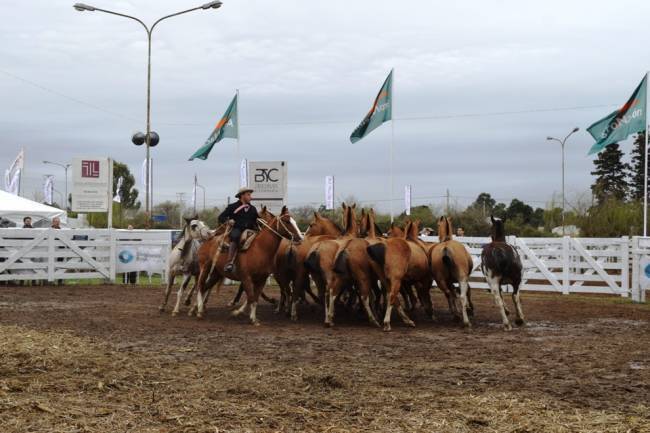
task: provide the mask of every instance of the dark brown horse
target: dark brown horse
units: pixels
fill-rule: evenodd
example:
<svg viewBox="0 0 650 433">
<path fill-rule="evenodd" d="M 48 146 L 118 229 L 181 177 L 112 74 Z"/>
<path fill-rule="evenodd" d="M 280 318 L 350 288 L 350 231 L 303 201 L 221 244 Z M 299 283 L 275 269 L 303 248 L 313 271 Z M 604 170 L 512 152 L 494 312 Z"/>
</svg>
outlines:
<svg viewBox="0 0 650 433">
<path fill-rule="evenodd" d="M 512 298 L 516 311 L 516 318 L 515 323 L 519 326 L 523 325 L 525 322 L 520 296 L 519 288 L 522 280 L 522 265 L 520 257 L 518 253 L 514 247 L 506 242 L 503 220 L 497 218 L 491 217 L 492 225 L 492 232 L 491 234 L 492 242 L 484 246 L 481 256 L 481 268 L 485 276 L 495 300 L 496 305 L 499 307 L 504 327 L 507 331 L 512 329 L 508 318 L 501 291 L 501 284 L 511 284 L 513 288 Z"/>
</svg>

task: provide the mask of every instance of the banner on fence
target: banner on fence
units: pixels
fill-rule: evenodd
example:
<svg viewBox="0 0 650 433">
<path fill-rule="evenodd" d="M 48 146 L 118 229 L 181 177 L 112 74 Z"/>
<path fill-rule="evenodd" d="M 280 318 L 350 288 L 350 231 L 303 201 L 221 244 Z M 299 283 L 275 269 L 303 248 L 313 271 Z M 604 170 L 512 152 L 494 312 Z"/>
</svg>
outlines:
<svg viewBox="0 0 650 433">
<path fill-rule="evenodd" d="M 165 258 L 166 256 L 165 247 L 161 246 L 139 246 L 130 245 L 126 246 L 118 246 L 117 250 L 116 273 L 131 272 L 163 273 L 166 267 Z"/>
</svg>

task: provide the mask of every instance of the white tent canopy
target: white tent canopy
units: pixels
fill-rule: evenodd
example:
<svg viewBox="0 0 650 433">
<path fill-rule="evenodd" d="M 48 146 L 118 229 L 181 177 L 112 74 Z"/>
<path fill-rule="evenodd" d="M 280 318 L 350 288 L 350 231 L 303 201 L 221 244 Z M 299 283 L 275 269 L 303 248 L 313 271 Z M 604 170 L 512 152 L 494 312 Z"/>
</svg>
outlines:
<svg viewBox="0 0 650 433">
<path fill-rule="evenodd" d="M 0 218 L 9 220 L 21 227 L 23 218 L 27 216 L 31 217 L 34 222 L 43 219 L 51 220 L 55 217 L 60 217 L 63 223 L 66 221 L 66 212 L 60 209 L 42 204 L 25 198 L 14 195 L 4 191 L 0 190 Z"/>
</svg>

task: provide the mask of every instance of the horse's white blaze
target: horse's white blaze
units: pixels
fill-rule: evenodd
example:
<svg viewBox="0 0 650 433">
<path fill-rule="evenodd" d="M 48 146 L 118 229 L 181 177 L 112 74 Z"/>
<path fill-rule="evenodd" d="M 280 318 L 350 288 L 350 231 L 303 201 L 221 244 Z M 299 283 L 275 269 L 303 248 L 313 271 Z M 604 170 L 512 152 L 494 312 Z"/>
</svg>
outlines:
<svg viewBox="0 0 650 433">
<path fill-rule="evenodd" d="M 293 217 L 290 217 L 290 223 L 298 234 L 299 234 L 299 239 L 301 240 L 305 239 L 304 238 L 296 222 Z"/>
</svg>

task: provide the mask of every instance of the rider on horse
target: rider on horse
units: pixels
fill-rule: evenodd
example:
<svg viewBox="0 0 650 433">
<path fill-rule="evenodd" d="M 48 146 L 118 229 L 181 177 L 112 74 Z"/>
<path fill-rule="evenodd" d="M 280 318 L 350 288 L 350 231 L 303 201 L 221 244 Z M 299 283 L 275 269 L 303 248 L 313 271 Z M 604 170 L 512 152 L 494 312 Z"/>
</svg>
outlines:
<svg viewBox="0 0 650 433">
<path fill-rule="evenodd" d="M 235 196 L 238 200 L 230 205 L 219 215 L 218 219 L 221 224 L 228 222 L 230 229 L 229 237 L 230 241 L 228 256 L 228 261 L 224 269 L 225 272 L 232 272 L 234 268 L 234 263 L 239 249 L 240 239 L 243 232 L 248 229 L 255 230 L 257 226 L 258 213 L 256 208 L 251 203 L 253 190 L 249 188 L 245 187 L 240 189 Z"/>
</svg>

